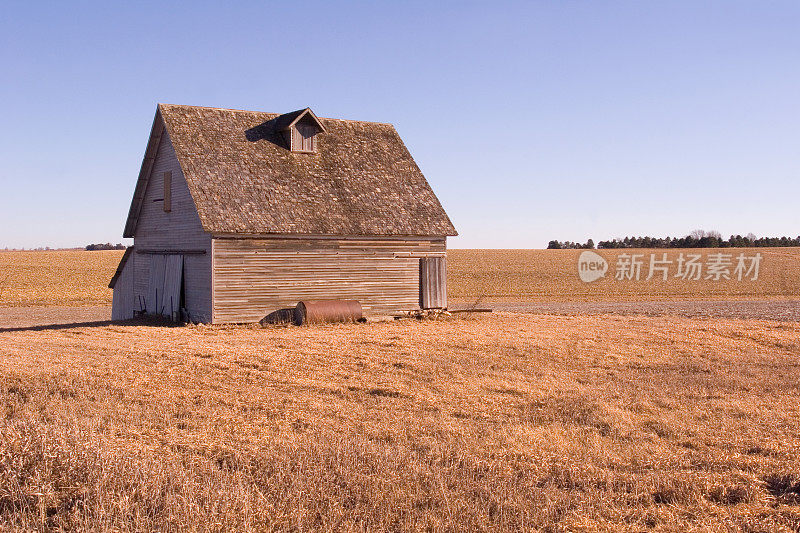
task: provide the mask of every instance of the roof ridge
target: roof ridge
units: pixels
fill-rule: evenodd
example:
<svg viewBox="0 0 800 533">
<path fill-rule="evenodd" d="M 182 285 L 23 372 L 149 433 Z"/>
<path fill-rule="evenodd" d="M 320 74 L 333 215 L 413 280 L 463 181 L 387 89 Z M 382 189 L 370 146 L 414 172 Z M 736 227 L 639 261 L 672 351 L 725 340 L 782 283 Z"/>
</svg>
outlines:
<svg viewBox="0 0 800 533">
<path fill-rule="evenodd" d="M 209 106 L 200 106 L 181 104 L 176 104 L 158 103 L 158 106 L 191 108 L 215 110 L 220 111 L 227 111 L 239 113 L 260 114 L 264 114 L 280 116 L 286 113 L 279 113 L 263 111 L 246 110 L 240 109 L 215 107 Z M 321 120 L 329 120 L 341 122 L 355 123 L 376 124 L 394 127 L 393 123 L 383 122 L 358 120 L 326 117 L 317 117 Z M 302 109 L 311 109 L 307 107 Z"/>
</svg>

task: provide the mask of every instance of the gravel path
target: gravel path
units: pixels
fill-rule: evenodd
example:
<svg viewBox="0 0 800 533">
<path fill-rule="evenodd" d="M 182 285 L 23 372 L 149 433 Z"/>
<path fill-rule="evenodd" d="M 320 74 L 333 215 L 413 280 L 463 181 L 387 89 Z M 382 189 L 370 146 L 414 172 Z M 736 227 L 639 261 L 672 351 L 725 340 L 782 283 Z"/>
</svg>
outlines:
<svg viewBox="0 0 800 533">
<path fill-rule="evenodd" d="M 539 314 L 583 315 L 610 314 L 621 315 L 672 315 L 690 317 L 754 319 L 800 322 L 800 300 L 731 300 L 709 301 L 658 301 L 636 302 L 543 302 L 504 301 L 500 302 L 485 300 L 478 305 L 482 308 L 488 307 L 498 312 L 515 312 Z M 110 321 L 111 306 L 88 306 L 84 307 L 12 307 L 0 308 L 0 331 L 36 327 L 76 327 Z M 474 300 L 452 298 L 451 303 L 452 310 L 468 308 Z"/>
<path fill-rule="evenodd" d="M 715 300 L 713 301 L 658 301 L 636 302 L 517 302 L 505 301 L 501 302 L 481 301 L 478 307 L 488 307 L 496 311 L 569 315 L 592 314 L 643 315 L 675 315 L 679 316 L 748 319 L 755 319 L 800 322 L 800 300 Z M 452 309 L 467 308 L 473 302 L 457 299 L 451 299 Z"/>
<path fill-rule="evenodd" d="M 111 317 L 111 306 L 61 307 L 56 306 L 50 307 L 38 306 L 40 307 L 10 307 L 0 308 L 0 331 L 17 328 L 24 328 L 48 326 L 71 326 L 75 327 L 89 323 L 93 323 L 109 321 Z"/>
</svg>

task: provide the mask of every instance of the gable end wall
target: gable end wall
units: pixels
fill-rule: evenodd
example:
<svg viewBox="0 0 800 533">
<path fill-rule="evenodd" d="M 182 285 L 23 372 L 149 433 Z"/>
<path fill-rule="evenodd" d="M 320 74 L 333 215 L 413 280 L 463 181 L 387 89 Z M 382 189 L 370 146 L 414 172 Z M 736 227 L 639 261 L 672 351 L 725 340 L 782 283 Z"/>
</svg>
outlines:
<svg viewBox="0 0 800 533">
<path fill-rule="evenodd" d="M 212 318 L 211 299 L 211 236 L 203 230 L 198 213 L 168 134 L 164 131 L 146 189 L 135 233 L 134 240 L 136 251 L 134 290 L 134 304 L 138 307 L 140 299 L 147 299 L 149 291 L 150 269 L 152 255 L 139 253 L 144 250 L 205 251 L 205 254 L 193 254 L 184 256 L 184 282 L 186 294 L 186 307 L 192 321 L 210 322 Z M 162 201 L 155 201 L 164 197 L 164 174 L 167 170 L 172 172 L 171 212 L 164 212 Z"/>
</svg>

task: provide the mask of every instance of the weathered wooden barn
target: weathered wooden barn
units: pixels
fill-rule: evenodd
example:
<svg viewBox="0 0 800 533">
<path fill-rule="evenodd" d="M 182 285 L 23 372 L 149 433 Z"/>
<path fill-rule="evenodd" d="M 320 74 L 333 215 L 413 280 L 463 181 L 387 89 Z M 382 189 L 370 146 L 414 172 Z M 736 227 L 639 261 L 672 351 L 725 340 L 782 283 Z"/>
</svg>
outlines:
<svg viewBox="0 0 800 533">
<path fill-rule="evenodd" d="M 309 108 L 281 115 L 268 113 L 174 105 L 158 106 L 123 235 L 135 241 L 126 252 L 110 284 L 113 289 L 113 320 L 128 319 L 140 312 L 187 318 L 199 322 L 226 323 L 255 322 L 274 311 L 307 299 L 354 299 L 360 301 L 366 315 L 381 315 L 422 308 L 446 307 L 446 237 L 457 234 L 453 225 L 392 124 L 318 118 Z"/>
</svg>

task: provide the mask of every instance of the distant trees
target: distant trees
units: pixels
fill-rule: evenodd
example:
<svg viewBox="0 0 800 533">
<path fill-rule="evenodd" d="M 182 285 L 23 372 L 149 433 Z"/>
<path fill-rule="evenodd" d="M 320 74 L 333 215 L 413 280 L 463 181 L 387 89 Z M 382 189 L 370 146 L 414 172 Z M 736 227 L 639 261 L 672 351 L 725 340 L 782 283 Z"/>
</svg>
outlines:
<svg viewBox="0 0 800 533">
<path fill-rule="evenodd" d="M 741 247 L 800 247 L 800 236 L 795 238 L 785 237 L 767 237 L 757 238 L 750 236 L 733 235 L 726 240 L 714 234 L 700 237 L 691 235 L 680 238 L 624 237 L 626 238 L 598 242 L 598 248 L 612 249 L 617 248 L 718 248 Z"/>
<path fill-rule="evenodd" d="M 566 241 L 562 242 L 555 240 L 549 241 L 547 249 L 594 249 L 595 247 L 593 240 L 589 239 L 586 244 L 582 244 L 575 242 Z"/>
<path fill-rule="evenodd" d="M 85 247 L 86 251 L 113 250 L 125 250 L 126 246 L 120 243 L 115 245 L 110 243 L 105 243 L 103 244 L 90 244 Z"/>
<path fill-rule="evenodd" d="M 739 235 L 731 235 L 729 239 L 723 239 L 719 232 L 711 231 L 696 230 L 684 237 L 669 237 L 659 238 L 646 236 L 642 237 L 627 237 L 597 242 L 598 249 L 645 248 L 718 248 L 741 247 L 800 247 L 800 236 L 795 238 L 787 237 L 765 237 L 757 238 L 752 232 L 745 236 Z M 585 245 L 566 241 L 562 242 L 554 240 L 549 242 L 548 249 L 589 249 L 594 248 L 594 242 L 590 239 Z"/>
</svg>

